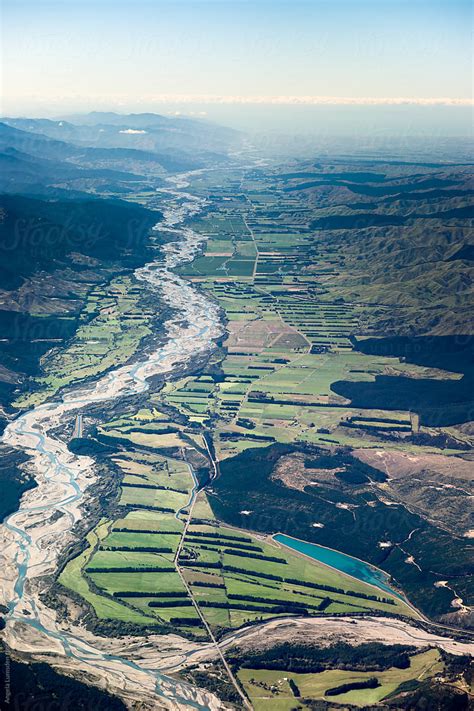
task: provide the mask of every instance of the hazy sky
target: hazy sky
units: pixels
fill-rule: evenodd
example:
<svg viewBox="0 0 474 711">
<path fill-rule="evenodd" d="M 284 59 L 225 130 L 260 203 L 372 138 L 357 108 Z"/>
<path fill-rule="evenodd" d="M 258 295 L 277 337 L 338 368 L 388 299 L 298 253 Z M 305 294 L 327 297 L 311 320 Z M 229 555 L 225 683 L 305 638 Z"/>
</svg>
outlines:
<svg viewBox="0 0 474 711">
<path fill-rule="evenodd" d="M 468 100 L 471 95 L 470 52 L 470 3 L 462 0 L 220 0 L 3 0 L 3 112 L 11 114 L 43 109 L 45 113 L 62 109 L 123 106 L 129 109 L 148 109 L 166 99 L 170 102 L 243 101 L 275 100 L 281 102 L 319 102 L 313 97 L 437 99 L 444 98 Z"/>
</svg>

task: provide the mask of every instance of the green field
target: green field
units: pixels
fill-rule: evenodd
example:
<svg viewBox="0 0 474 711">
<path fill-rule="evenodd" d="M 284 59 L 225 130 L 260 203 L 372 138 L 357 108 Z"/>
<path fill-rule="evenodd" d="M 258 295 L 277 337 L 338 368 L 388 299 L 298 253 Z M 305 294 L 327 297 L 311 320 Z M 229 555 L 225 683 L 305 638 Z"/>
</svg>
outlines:
<svg viewBox="0 0 474 711">
<path fill-rule="evenodd" d="M 99 375 L 110 368 L 126 362 L 134 353 L 144 338 L 152 333 L 151 327 L 154 315 L 150 309 L 143 304 L 144 288 L 138 281 L 128 276 L 119 276 L 110 282 L 106 290 L 98 289 L 90 292 L 80 319 L 80 324 L 73 339 L 60 353 L 52 351 L 44 362 L 42 375 L 36 379 L 39 391 L 21 397 L 16 403 L 18 407 L 29 407 L 42 401 L 70 383 Z"/>
<path fill-rule="evenodd" d="M 350 704 L 360 707 L 378 703 L 396 690 L 401 684 L 411 681 L 421 682 L 442 672 L 443 666 L 438 650 L 432 649 L 412 656 L 410 667 L 402 670 L 395 668 L 380 672 L 358 672 L 338 670 L 329 670 L 318 673 L 306 674 L 296 674 L 291 672 L 254 669 L 240 669 L 238 676 L 256 711 L 269 711 L 275 709 L 279 711 L 291 711 L 296 706 L 304 709 L 311 708 L 304 703 L 304 699 L 329 701 L 339 704 Z M 381 685 L 374 689 L 353 690 L 334 696 L 326 696 L 325 692 L 329 689 L 348 683 L 363 681 L 375 676 Z M 288 682 L 291 678 L 300 691 L 301 696 L 296 698 Z"/>
<path fill-rule="evenodd" d="M 301 613 L 302 608 L 310 614 L 329 614 L 337 612 L 358 613 L 369 610 L 408 615 L 414 614 L 402 601 L 393 596 L 386 603 L 363 596 L 382 597 L 380 591 L 327 567 L 283 550 L 276 545 L 261 537 L 250 536 L 245 532 L 219 525 L 208 525 L 201 523 L 205 509 L 197 513 L 195 508 L 194 514 L 198 520 L 188 528 L 180 560 L 186 577 L 201 608 L 210 625 L 218 627 L 239 626 L 250 620 L 263 619 L 282 614 Z M 245 610 L 245 606 L 256 606 L 256 610 Z"/>
<path fill-rule="evenodd" d="M 293 477 L 278 474 L 271 522 L 259 529 L 269 533 L 278 521 L 284 499 L 298 518 L 299 534 L 339 548 L 363 540 L 365 558 L 381 565 L 388 535 L 377 517 L 373 527 L 367 525 L 370 515 L 382 512 L 392 521 L 391 534 L 409 524 L 411 507 L 427 516 L 435 498 L 433 490 L 405 494 L 406 482 L 393 476 L 371 479 L 365 488 L 350 466 L 306 469 L 306 453 L 330 452 L 332 456 L 349 449 L 380 450 L 423 456 L 432 454 L 457 455 L 471 438 L 454 423 L 446 427 L 427 427 L 418 410 L 433 408 L 431 401 L 419 403 L 426 381 L 443 390 L 458 387 L 465 371 L 447 369 L 446 363 L 360 347 L 362 340 L 398 332 L 396 318 L 414 334 L 425 323 L 431 307 L 442 325 L 437 304 L 443 302 L 442 287 L 416 286 L 425 266 L 416 277 L 408 273 L 391 228 L 383 230 L 389 246 L 385 253 L 378 231 L 330 229 L 331 221 L 358 217 L 340 195 L 334 204 L 325 192 L 315 195 L 299 183 L 315 166 L 304 166 L 302 178 L 284 177 L 288 167 L 274 165 L 258 172 L 216 170 L 212 176 L 202 172 L 191 177 L 191 189 L 210 200 L 212 208 L 189 222 L 202 235 L 205 247 L 196 259 L 177 268 L 176 272 L 196 282 L 225 312 L 228 334 L 204 366 L 165 383 L 160 391 L 149 395 L 138 407 L 97 425 L 97 440 L 113 449 L 110 459 L 121 485 L 107 529 L 100 538 L 91 531 L 88 549 L 64 568 L 61 581 L 90 601 L 103 618 L 108 610 L 168 622 L 174 617 L 193 617 L 197 611 L 188 605 L 150 606 L 154 594 L 185 591 L 174 566 L 194 482 L 182 452 L 188 453 L 196 469 L 209 468 L 207 442 L 211 442 L 222 469 L 250 450 L 259 452 L 277 443 L 294 445 Z M 379 593 L 364 584 L 277 547 L 267 539 L 226 527 L 215 517 L 203 492 L 196 502 L 179 563 L 206 618 L 215 630 L 234 628 L 251 621 L 306 610 L 308 614 L 361 613 L 370 610 L 409 615 L 413 611 L 397 598 L 393 604 L 363 597 Z M 147 330 L 150 317 L 129 277 L 118 277 L 109 295 L 91 292 L 87 307 L 89 318 L 48 375 L 48 387 L 58 387 L 70 375 L 72 357 L 84 376 L 92 373 L 101 357 L 106 367 L 135 349 Z M 410 592 L 422 589 L 445 612 L 450 609 L 448 589 L 437 587 L 428 543 L 422 539 L 414 558 L 428 561 L 419 576 L 397 537 L 387 568 L 402 587 L 405 579 Z M 244 528 L 256 505 L 251 486 L 246 496 L 239 494 L 238 510 L 231 515 L 220 502 L 219 517 Z M 383 281 L 392 272 L 391 261 L 409 280 L 406 295 Z M 365 269 L 373 251 L 385 266 L 375 279 Z M 453 558 L 454 542 L 443 538 L 443 562 Z M 329 167 L 325 180 L 332 190 L 338 181 Z M 409 243 L 419 244 L 419 233 L 409 227 Z M 412 309 L 426 298 L 427 309 L 417 315 Z M 451 521 L 462 504 L 460 496 L 450 510 Z M 119 592 L 145 594 L 141 598 L 113 596 Z M 388 516 L 389 506 L 405 495 L 403 502 Z M 450 240 L 435 229 L 438 246 Z M 362 525 L 362 534 L 347 535 L 352 526 Z M 358 401 L 364 391 L 374 393 L 373 399 Z M 393 388 L 386 395 L 381 386 L 387 383 Z M 378 194 L 368 185 L 371 201 Z M 397 214 L 398 207 L 389 205 L 389 213 Z M 355 195 L 361 187 L 355 174 Z M 398 391 L 407 393 L 398 405 Z M 402 181 L 408 169 L 400 168 Z M 268 504 L 273 492 L 268 484 Z"/>
<path fill-rule="evenodd" d="M 146 451 L 137 450 L 137 435 L 143 434 L 141 429 L 171 425 L 160 412 L 153 408 L 143 408 L 139 411 L 105 423 L 99 431 L 104 441 L 120 440 L 128 443 L 127 449 L 111 455 L 111 459 L 123 477 L 118 503 L 121 514 L 111 521 L 102 523 L 88 535 L 88 548 L 67 564 L 59 579 L 60 584 L 74 591 L 92 606 L 99 620 L 111 620 L 118 619 L 147 627 L 155 625 L 181 627 L 185 634 L 188 630 L 186 620 L 198 618 L 175 566 L 174 561 L 185 523 L 178 513 L 188 503 L 194 483 L 188 464 L 184 460 L 161 454 L 159 445 L 152 446 L 146 441 Z M 193 634 L 204 635 L 202 627 L 193 625 Z M 178 605 L 177 600 L 188 599 L 189 606 Z M 167 603 L 166 607 L 154 607 L 156 600 Z M 175 618 L 184 618 L 178 623 Z"/>
</svg>

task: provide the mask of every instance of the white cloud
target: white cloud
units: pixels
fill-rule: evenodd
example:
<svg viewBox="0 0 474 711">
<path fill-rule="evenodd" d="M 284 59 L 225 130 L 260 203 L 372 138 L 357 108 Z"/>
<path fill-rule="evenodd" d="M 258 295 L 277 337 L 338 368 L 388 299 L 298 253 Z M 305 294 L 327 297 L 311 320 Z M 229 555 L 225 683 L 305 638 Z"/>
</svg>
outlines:
<svg viewBox="0 0 474 711">
<path fill-rule="evenodd" d="M 146 100 L 151 102 L 168 103 L 235 104 L 250 104 L 297 105 L 410 105 L 429 106 L 438 105 L 461 106 L 474 106 L 474 100 L 470 98 L 436 97 L 344 97 L 318 96 L 299 96 L 289 95 L 267 96 L 225 95 L 192 95 L 188 94 L 172 95 L 147 95 Z"/>
<path fill-rule="evenodd" d="M 148 132 L 145 130 L 141 130 L 129 128 L 130 129 L 123 129 L 119 131 L 119 133 L 124 134 L 145 134 Z"/>
</svg>

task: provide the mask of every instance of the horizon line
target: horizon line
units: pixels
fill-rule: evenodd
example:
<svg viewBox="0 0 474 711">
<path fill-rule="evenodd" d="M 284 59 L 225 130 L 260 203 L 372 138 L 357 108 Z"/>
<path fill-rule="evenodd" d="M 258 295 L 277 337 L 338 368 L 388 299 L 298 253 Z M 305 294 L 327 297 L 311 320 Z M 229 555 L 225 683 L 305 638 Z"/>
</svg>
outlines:
<svg viewBox="0 0 474 711">
<path fill-rule="evenodd" d="M 86 97 L 75 94 L 43 98 L 37 96 L 9 97 L 4 96 L 2 103 L 7 104 L 22 103 L 30 101 L 64 102 L 69 101 L 103 104 L 113 104 L 120 105 L 133 103 L 137 105 L 149 103 L 178 104 L 194 104 L 265 105 L 323 106 L 401 106 L 405 105 L 424 106 L 474 106 L 474 98 L 446 97 L 343 97 L 312 95 L 276 95 L 272 96 L 256 95 L 174 94 L 166 94 L 146 95 L 139 98 L 131 98 L 123 96 L 92 96 Z"/>
<path fill-rule="evenodd" d="M 165 94 L 161 95 L 150 96 L 145 100 L 167 103 L 187 103 L 236 104 L 269 104 L 292 105 L 401 105 L 405 104 L 426 105 L 453 105 L 470 106 L 474 105 L 474 98 L 444 97 L 342 97 L 311 95 L 286 95 L 264 96 L 242 95 L 215 95 Z"/>
</svg>

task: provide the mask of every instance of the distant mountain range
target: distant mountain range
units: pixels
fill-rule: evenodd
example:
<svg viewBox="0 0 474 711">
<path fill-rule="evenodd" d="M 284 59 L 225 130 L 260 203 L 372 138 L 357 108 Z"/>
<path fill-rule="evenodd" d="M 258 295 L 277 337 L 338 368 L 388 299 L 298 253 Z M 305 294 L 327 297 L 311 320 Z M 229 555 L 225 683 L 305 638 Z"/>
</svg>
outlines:
<svg viewBox="0 0 474 711">
<path fill-rule="evenodd" d="M 45 187 L 68 181 L 94 180 L 99 181 L 122 181 L 164 176 L 170 172 L 178 172 L 201 168 L 215 161 L 227 162 L 227 151 L 239 137 L 237 132 L 198 121 L 170 119 L 153 114 L 126 115 L 94 113 L 74 119 L 78 121 L 85 120 L 85 124 L 61 120 L 17 118 L 5 118 L 0 124 L 0 192 L 14 192 L 33 189 L 34 194 L 44 194 Z M 69 188 L 83 190 L 84 186 L 80 184 Z"/>
<path fill-rule="evenodd" d="M 205 162 L 211 158 L 224 158 L 232 144 L 239 140 L 239 133 L 231 129 L 225 128 L 200 120 L 169 118 L 150 113 L 122 115 L 114 113 L 94 112 L 83 116 L 74 116 L 56 120 L 19 118 L 5 118 L 3 122 L 14 128 L 78 145 L 99 148 L 120 148 L 144 151 L 155 154 L 166 164 L 171 161 L 173 171 L 175 161 L 187 159 L 193 162 Z"/>
</svg>

